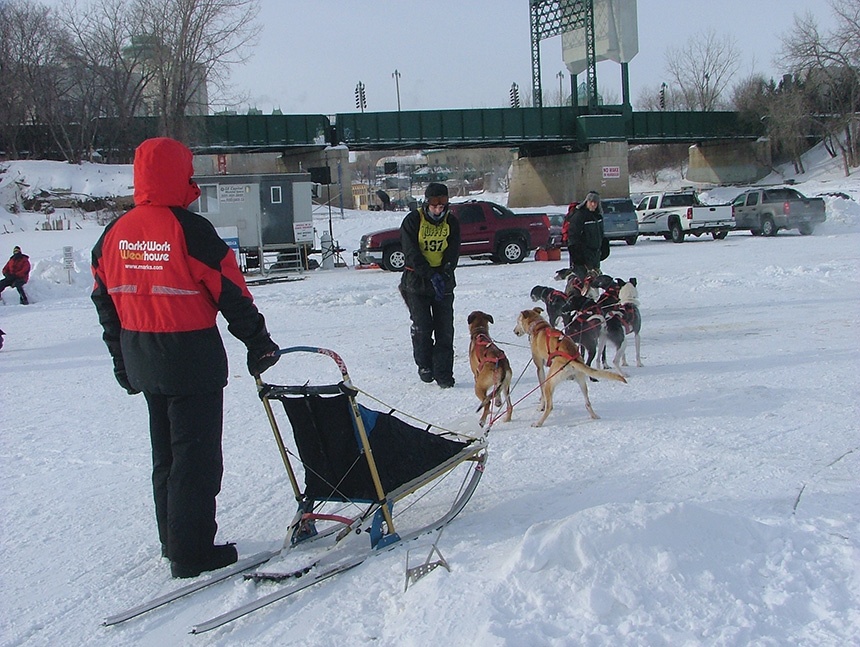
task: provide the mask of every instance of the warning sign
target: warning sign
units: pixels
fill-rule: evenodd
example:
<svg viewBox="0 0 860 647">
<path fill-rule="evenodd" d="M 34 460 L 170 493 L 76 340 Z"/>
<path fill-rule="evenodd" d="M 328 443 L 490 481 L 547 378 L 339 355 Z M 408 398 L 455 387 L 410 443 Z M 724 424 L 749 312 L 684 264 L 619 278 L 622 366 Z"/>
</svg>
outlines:
<svg viewBox="0 0 860 647">
<path fill-rule="evenodd" d="M 297 243 L 308 243 L 313 244 L 314 240 L 314 235 L 313 222 L 295 222 L 293 226 L 295 241 Z"/>
<path fill-rule="evenodd" d="M 620 178 L 621 173 L 620 166 L 604 166 L 602 170 L 602 175 L 603 179 L 607 179 Z"/>
</svg>

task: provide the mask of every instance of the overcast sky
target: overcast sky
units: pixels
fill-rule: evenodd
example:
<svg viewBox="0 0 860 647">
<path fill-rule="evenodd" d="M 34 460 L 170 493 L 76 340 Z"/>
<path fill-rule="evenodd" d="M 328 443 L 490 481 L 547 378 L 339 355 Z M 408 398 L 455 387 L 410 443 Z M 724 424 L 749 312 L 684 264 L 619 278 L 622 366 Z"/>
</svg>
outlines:
<svg viewBox="0 0 860 647">
<path fill-rule="evenodd" d="M 394 71 L 398 70 L 402 110 L 498 107 L 508 107 L 511 84 L 517 82 L 522 96 L 531 93 L 531 66 L 528 0 L 436 0 L 432 3 L 396 0 L 261 0 L 262 33 L 251 60 L 232 74 L 235 90 L 247 96 L 241 111 L 252 105 L 268 113 L 275 107 L 292 114 L 330 114 L 355 111 L 355 86 L 360 80 L 366 87 L 367 111 L 397 110 L 397 92 Z M 780 47 L 779 37 L 791 29 L 794 15 L 812 9 L 823 26 L 831 23 L 829 7 L 824 1 L 786 0 L 638 0 L 639 52 L 628 66 L 633 106 L 645 87 L 655 88 L 668 79 L 664 69 L 666 48 L 683 45 L 690 36 L 712 27 L 718 35 L 734 36 L 743 56 L 738 78 L 754 71 L 777 77 L 783 72 L 772 61 Z M 542 42 L 541 51 L 543 88 L 555 98 L 558 94 L 559 72 L 565 69 L 561 58 L 561 36 Z M 621 101 L 620 66 L 609 62 L 598 65 L 598 88 L 611 99 Z M 562 85 L 568 93 L 570 84 L 566 70 Z"/>
</svg>

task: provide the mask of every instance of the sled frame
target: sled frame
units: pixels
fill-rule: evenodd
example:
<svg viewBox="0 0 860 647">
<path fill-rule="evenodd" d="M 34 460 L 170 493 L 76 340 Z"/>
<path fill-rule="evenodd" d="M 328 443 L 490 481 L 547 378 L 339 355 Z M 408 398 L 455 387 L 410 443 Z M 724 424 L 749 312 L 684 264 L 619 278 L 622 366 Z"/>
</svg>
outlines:
<svg viewBox="0 0 860 647">
<path fill-rule="evenodd" d="M 393 510 L 397 502 L 447 474 L 466 461 L 475 462 L 470 478 L 466 478 L 449 510 L 437 520 L 426 525 L 425 529 L 442 528 L 461 511 L 471 497 L 482 475 L 486 459 L 487 443 L 486 437 L 462 437 L 465 446 L 456 454 L 417 477 L 386 492 L 383 486 L 356 397 L 360 390 L 354 387 L 345 364 L 336 352 L 324 348 L 308 346 L 297 346 L 277 350 L 277 354 L 312 353 L 326 356 L 336 363 L 342 379 L 338 384 L 285 386 L 266 383 L 257 377 L 258 394 L 262 402 L 298 507 L 296 513 L 289 526 L 284 545 L 313 541 L 336 534 L 335 543 L 354 531 L 369 532 L 372 548 L 381 548 L 401 539 L 395 525 Z M 292 452 L 286 445 L 272 404 L 273 400 L 303 397 L 311 395 L 346 396 L 357 436 L 362 460 L 366 462 L 375 495 L 374 501 L 350 500 L 344 503 L 343 497 L 308 497 L 300 482 L 292 460 L 296 460 L 307 469 L 298 453 Z M 316 503 L 337 502 L 363 506 L 361 513 L 352 516 L 314 513 Z M 314 522 L 321 519 L 338 523 L 321 534 L 316 532 Z M 332 484 L 333 493 L 337 491 L 337 484 Z M 393 409 L 387 413 L 398 413 Z"/>
</svg>

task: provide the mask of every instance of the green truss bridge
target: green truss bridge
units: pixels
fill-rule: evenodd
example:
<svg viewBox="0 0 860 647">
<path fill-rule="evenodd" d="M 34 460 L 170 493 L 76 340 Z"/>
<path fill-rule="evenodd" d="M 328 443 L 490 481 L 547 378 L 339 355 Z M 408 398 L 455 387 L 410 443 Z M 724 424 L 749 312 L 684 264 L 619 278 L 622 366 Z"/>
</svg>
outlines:
<svg viewBox="0 0 860 647">
<path fill-rule="evenodd" d="M 583 151 L 597 142 L 627 142 L 631 144 L 690 143 L 734 140 L 754 140 L 763 134 L 760 125 L 744 123 L 736 112 L 632 112 L 621 107 L 603 106 L 601 114 L 585 114 L 571 107 L 477 109 L 336 114 L 332 118 L 322 115 L 220 115 L 190 118 L 191 124 L 189 146 L 197 153 L 273 152 L 301 148 L 342 145 L 356 151 L 434 148 L 471 148 L 516 147 L 538 151 Z M 158 135 L 158 118 L 137 118 L 135 126 L 139 140 Z M 107 137 L 96 137 L 96 149 L 107 142 Z M 105 120 L 101 133 L 110 133 L 109 120 Z"/>
</svg>

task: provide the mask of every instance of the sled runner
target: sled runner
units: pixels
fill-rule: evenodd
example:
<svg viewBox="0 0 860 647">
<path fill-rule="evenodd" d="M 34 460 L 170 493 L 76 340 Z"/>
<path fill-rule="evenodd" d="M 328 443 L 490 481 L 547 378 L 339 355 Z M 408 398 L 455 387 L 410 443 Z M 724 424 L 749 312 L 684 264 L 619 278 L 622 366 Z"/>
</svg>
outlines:
<svg viewBox="0 0 860 647">
<path fill-rule="evenodd" d="M 408 424 L 394 415 L 395 411 L 381 412 L 370 409 L 355 401 L 361 390 L 353 386 L 343 360 L 333 351 L 315 347 L 292 347 L 280 350 L 278 354 L 311 353 L 327 356 L 337 364 L 342 379 L 337 384 L 282 386 L 258 382 L 258 390 L 265 409 L 298 505 L 296 514 L 289 527 L 285 544 L 295 545 L 322 536 L 335 535 L 336 543 L 353 532 L 368 534 L 371 549 L 379 549 L 401 539 L 401 526 L 411 534 L 417 530 L 433 530 L 449 522 L 466 504 L 480 480 L 486 458 L 486 440 L 453 433 L 428 424 L 421 428 Z M 288 449 L 280 430 L 273 401 L 280 402 L 291 426 L 297 454 Z M 295 462 L 302 468 L 305 483 L 300 484 Z"/>
</svg>

